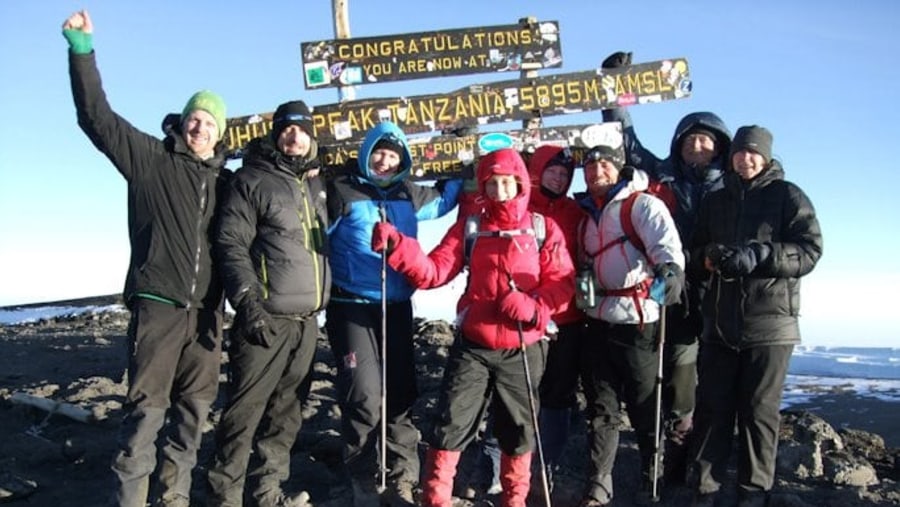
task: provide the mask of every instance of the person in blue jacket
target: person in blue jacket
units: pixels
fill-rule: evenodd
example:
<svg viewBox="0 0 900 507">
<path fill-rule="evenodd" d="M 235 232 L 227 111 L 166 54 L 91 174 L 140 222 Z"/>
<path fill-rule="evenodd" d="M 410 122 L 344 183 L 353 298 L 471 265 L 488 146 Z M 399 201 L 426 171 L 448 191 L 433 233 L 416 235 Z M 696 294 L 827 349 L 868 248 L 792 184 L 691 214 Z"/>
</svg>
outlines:
<svg viewBox="0 0 900 507">
<path fill-rule="evenodd" d="M 385 500 L 393 504 L 413 504 L 412 492 L 419 479 L 418 432 L 411 419 L 411 409 L 418 395 L 413 350 L 413 314 L 411 300 L 414 289 L 400 273 L 386 267 L 386 313 L 382 316 L 382 256 L 371 249 L 371 238 L 375 224 L 385 218 L 406 236 L 417 237 L 419 221 L 441 217 L 453 209 L 462 188 L 462 180 L 445 180 L 432 187 L 411 183 L 412 157 L 405 134 L 392 122 L 382 122 L 367 133 L 357 159 L 350 159 L 341 173 L 331 178 L 327 187 L 329 219 L 330 263 L 333 277 L 330 302 L 326 310 L 326 330 L 337 365 L 339 398 L 342 416 L 343 462 L 353 484 L 355 505 L 374 498 L 377 466 L 376 450 L 380 427 L 382 366 L 386 361 L 386 421 L 387 431 L 385 465 L 388 470 Z M 381 351 L 382 319 L 386 319 L 387 351 Z"/>
</svg>

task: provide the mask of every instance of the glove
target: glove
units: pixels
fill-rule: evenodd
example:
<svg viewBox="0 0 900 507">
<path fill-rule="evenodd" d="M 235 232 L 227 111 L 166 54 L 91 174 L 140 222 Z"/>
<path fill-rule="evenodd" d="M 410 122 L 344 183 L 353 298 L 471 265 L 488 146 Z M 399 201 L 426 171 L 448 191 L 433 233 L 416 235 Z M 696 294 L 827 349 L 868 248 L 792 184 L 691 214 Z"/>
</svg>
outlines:
<svg viewBox="0 0 900 507">
<path fill-rule="evenodd" d="M 235 327 L 248 343 L 268 348 L 271 346 L 274 340 L 274 333 L 270 326 L 271 316 L 262 307 L 258 300 L 248 296 L 239 306 L 236 312 Z"/>
<path fill-rule="evenodd" d="M 632 57 L 632 52 L 627 52 L 618 51 L 611 54 L 604 59 L 601 65 L 602 68 L 607 69 L 617 68 L 631 65 Z"/>
<path fill-rule="evenodd" d="M 513 320 L 534 325 L 537 321 L 538 302 L 533 298 L 522 292 L 513 290 L 506 294 L 500 302 L 499 307 L 501 312 Z"/>
<path fill-rule="evenodd" d="M 712 243 L 705 246 L 704 253 L 708 265 L 714 270 L 718 270 L 722 262 L 734 254 L 734 250 L 721 244 Z"/>
<path fill-rule="evenodd" d="M 654 299 L 661 304 L 668 306 L 676 304 L 680 302 L 684 284 L 684 271 L 676 264 L 671 262 L 661 263 L 653 267 L 656 276 L 653 285 L 661 286 L 662 292 L 661 296 L 654 295 Z"/>
<path fill-rule="evenodd" d="M 89 54 L 92 50 L 92 23 L 89 16 L 86 11 L 79 11 L 68 18 L 63 25 L 63 36 L 68 41 L 70 49 L 74 54 Z"/>
<path fill-rule="evenodd" d="M 754 271 L 759 264 L 767 259 L 771 250 L 769 246 L 756 242 L 751 242 L 741 246 L 731 247 L 732 254 L 720 262 L 718 266 L 719 270 L 724 276 L 735 277 L 748 275 Z"/>
<path fill-rule="evenodd" d="M 375 224 L 372 237 L 371 245 L 372 251 L 390 253 L 399 242 L 401 238 L 401 234 L 390 222 L 379 222 Z"/>
</svg>

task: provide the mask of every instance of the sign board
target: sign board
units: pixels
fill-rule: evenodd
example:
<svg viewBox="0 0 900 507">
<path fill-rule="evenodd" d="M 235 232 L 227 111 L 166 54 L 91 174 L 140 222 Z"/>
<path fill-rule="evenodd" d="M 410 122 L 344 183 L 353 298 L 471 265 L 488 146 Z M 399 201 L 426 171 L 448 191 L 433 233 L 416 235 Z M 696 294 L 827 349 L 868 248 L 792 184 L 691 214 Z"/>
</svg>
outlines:
<svg viewBox="0 0 900 507">
<path fill-rule="evenodd" d="M 391 35 L 387 36 L 329 40 L 301 43 L 301 50 L 305 85 L 307 89 L 348 86 L 424 78 L 504 71 L 519 71 L 562 66 L 558 21 L 538 22 Z"/>
<path fill-rule="evenodd" d="M 267 135 L 271 131 L 272 125 L 273 112 L 226 119 L 226 130 L 223 140 L 227 149 L 230 158 L 237 158 L 241 157 L 242 150 L 251 139 Z"/>
<path fill-rule="evenodd" d="M 517 79 L 470 86 L 445 94 L 433 94 L 399 98 L 371 99 L 317 106 L 313 112 L 313 122 L 320 145 L 361 139 L 367 131 L 381 121 L 392 121 L 408 134 L 438 131 L 447 132 L 463 127 L 512 121 L 684 98 L 690 96 L 692 85 L 686 59 L 678 58 L 623 67 L 544 76 L 531 79 Z"/>
<path fill-rule="evenodd" d="M 622 127 L 618 121 L 605 123 L 537 128 L 475 134 L 464 136 L 446 135 L 409 138 L 413 161 L 413 172 L 411 179 L 422 180 L 458 177 L 462 174 L 466 165 L 473 164 L 479 156 L 497 149 L 510 147 L 526 154 L 533 152 L 536 147 L 545 144 L 568 147 L 579 166 L 585 152 L 593 146 L 604 145 L 620 149 L 623 143 Z M 357 157 L 360 141 L 320 146 L 320 153 L 324 167 L 343 165 L 348 159 Z"/>
<path fill-rule="evenodd" d="M 503 122 L 690 97 L 692 85 L 686 59 L 680 58 L 616 68 L 554 75 L 525 80 L 512 80 L 467 87 L 450 93 L 387 99 L 372 99 L 317 106 L 312 113 L 316 138 L 321 146 L 361 141 L 367 131 L 381 121 L 394 121 L 408 134 L 442 131 L 448 132 L 463 127 Z M 225 143 L 231 151 L 240 150 L 251 138 L 267 134 L 271 126 L 271 112 L 227 120 Z"/>
</svg>

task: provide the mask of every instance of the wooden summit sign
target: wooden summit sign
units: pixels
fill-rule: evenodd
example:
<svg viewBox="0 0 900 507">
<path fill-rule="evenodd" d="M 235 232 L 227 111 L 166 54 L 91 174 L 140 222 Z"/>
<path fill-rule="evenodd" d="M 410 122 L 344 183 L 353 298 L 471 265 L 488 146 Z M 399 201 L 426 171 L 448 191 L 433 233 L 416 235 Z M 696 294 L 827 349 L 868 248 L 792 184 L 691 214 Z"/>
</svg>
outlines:
<svg viewBox="0 0 900 507">
<path fill-rule="evenodd" d="M 525 154 L 532 153 L 539 145 L 552 144 L 570 149 L 576 165 L 580 166 L 585 152 L 593 146 L 603 145 L 622 150 L 623 136 L 620 122 L 608 122 L 596 124 L 574 125 L 479 133 L 462 136 L 450 135 L 415 137 L 408 139 L 413 158 L 412 180 L 442 179 L 462 176 L 466 166 L 474 163 L 478 157 L 500 148 L 513 148 Z M 320 156 L 325 167 L 343 166 L 350 158 L 357 158 L 360 142 L 353 141 L 346 143 L 320 146 Z"/>
<path fill-rule="evenodd" d="M 603 69 L 473 85 L 444 94 L 434 94 L 397 98 L 371 99 L 316 106 L 313 112 L 315 135 L 321 145 L 361 139 L 367 131 L 382 121 L 392 121 L 408 134 L 438 131 L 447 132 L 460 128 L 615 107 L 663 101 L 688 97 L 692 87 L 686 59 L 681 58 L 640 64 L 614 69 Z"/>
<path fill-rule="evenodd" d="M 525 80 L 511 80 L 471 86 L 446 94 L 434 94 L 400 98 L 372 99 L 316 106 L 313 112 L 315 136 L 320 145 L 332 145 L 361 140 L 367 131 L 381 121 L 393 121 L 408 134 L 431 132 L 448 132 L 459 128 L 614 107 L 684 98 L 690 96 L 692 86 L 687 61 L 680 58 L 640 64 L 614 69 L 606 69 L 554 75 Z M 240 150 L 252 138 L 267 134 L 271 126 L 272 112 L 228 119 L 224 141 L 230 151 Z"/>
<path fill-rule="evenodd" d="M 562 66 L 558 21 L 537 22 L 392 35 L 388 36 L 330 40 L 300 43 L 306 89 L 347 86 L 434 77 L 503 71 L 518 71 Z"/>
</svg>

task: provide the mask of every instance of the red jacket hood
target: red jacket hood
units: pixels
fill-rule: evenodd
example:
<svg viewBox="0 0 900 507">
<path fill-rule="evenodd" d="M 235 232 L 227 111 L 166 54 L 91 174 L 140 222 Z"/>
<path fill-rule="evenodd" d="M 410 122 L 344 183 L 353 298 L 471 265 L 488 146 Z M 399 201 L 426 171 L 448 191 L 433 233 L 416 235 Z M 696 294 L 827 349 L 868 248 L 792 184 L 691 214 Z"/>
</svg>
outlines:
<svg viewBox="0 0 900 507">
<path fill-rule="evenodd" d="M 524 162 L 518 152 L 511 148 L 505 148 L 488 153 L 480 159 L 477 168 L 477 176 L 479 193 L 483 198 L 485 213 L 501 228 L 513 228 L 518 226 L 521 220 L 527 214 L 531 190 L 531 180 Z M 513 175 L 519 183 L 519 192 L 515 198 L 505 202 L 497 202 L 488 198 L 485 189 L 486 182 L 493 175 Z"/>
</svg>

